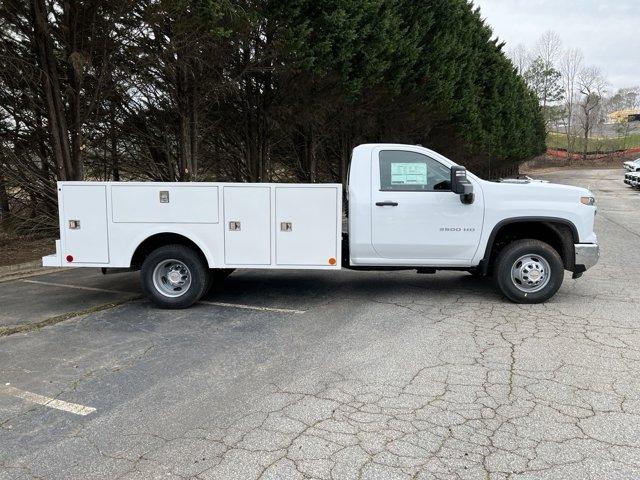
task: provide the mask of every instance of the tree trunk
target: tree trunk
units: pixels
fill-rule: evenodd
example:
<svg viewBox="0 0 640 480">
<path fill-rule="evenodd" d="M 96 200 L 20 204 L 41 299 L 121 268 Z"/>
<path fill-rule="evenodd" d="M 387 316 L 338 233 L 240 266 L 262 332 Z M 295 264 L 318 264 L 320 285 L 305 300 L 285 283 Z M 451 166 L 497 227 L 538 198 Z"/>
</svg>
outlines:
<svg viewBox="0 0 640 480">
<path fill-rule="evenodd" d="M 163 134 L 164 145 L 164 149 L 155 149 L 157 150 L 156 154 L 158 159 L 163 159 L 166 166 L 167 177 L 170 182 L 180 181 L 180 172 L 175 173 L 174 164 L 172 158 L 171 151 L 169 143 L 169 136 L 165 127 L 165 131 Z"/>
<path fill-rule="evenodd" d="M 110 122 L 110 153 L 111 159 L 112 175 L 113 181 L 120 181 L 119 164 L 119 160 L 117 148 L 117 136 L 115 120 L 114 108 L 112 105 L 111 109 Z"/>
<path fill-rule="evenodd" d="M 246 130 L 245 151 L 246 165 L 248 173 L 248 180 L 251 182 L 256 182 L 258 177 L 257 170 L 257 165 L 256 130 L 254 127 L 254 122 L 252 110 L 253 110 L 250 104 L 247 109 L 246 118 Z"/>
<path fill-rule="evenodd" d="M 189 136 L 189 121 L 188 117 L 184 112 L 180 112 L 180 118 L 179 122 L 180 136 L 179 141 L 180 145 L 179 162 L 179 181 L 188 181 L 191 174 L 190 166 L 191 146 L 191 142 Z"/>
<path fill-rule="evenodd" d="M 37 143 L 38 147 L 37 151 L 41 164 L 41 168 L 42 174 L 44 179 L 49 179 L 49 161 L 48 156 L 47 147 L 45 143 L 45 138 L 44 134 L 37 134 Z M 36 113 L 36 126 L 37 132 L 44 132 L 43 119 L 39 109 Z"/>
<path fill-rule="evenodd" d="M 340 152 L 339 165 L 339 169 L 340 181 L 343 185 L 343 189 L 346 193 L 346 191 L 348 180 L 347 175 L 348 171 L 348 167 L 350 156 L 350 142 L 348 142 L 347 135 L 342 133 L 341 138 Z"/>
<path fill-rule="evenodd" d="M 567 104 L 567 122 L 565 126 L 565 129 L 567 141 L 567 157 L 570 162 L 571 156 L 572 145 L 571 138 L 571 127 L 572 123 L 573 105 L 571 100 Z"/>
<path fill-rule="evenodd" d="M 246 134 L 246 164 L 248 172 L 248 180 L 251 182 L 259 182 L 261 168 L 260 155 L 260 121 L 261 109 L 258 96 L 253 91 L 250 85 L 246 81 L 245 89 L 247 101 L 246 124 L 245 128 Z"/>
<path fill-rule="evenodd" d="M 48 149 L 45 142 L 46 138 L 44 133 L 43 119 L 39 110 L 36 114 L 36 127 L 37 131 L 43 134 L 37 134 L 37 153 L 40 160 L 40 167 L 41 177 L 45 186 L 44 191 L 40 192 L 40 195 L 43 200 L 43 206 L 52 218 L 57 215 L 57 187 L 55 182 L 56 176 L 51 174 L 51 169 Z"/>
<path fill-rule="evenodd" d="M 308 177 L 308 181 L 311 183 L 316 183 L 317 157 L 317 145 L 315 132 L 312 126 L 308 128 L 306 138 L 306 161 Z"/>
<path fill-rule="evenodd" d="M 179 120 L 178 127 L 178 177 L 179 181 L 189 181 L 190 169 L 191 142 L 189 136 L 189 121 L 187 93 L 188 88 L 187 85 L 188 82 L 186 69 L 183 64 L 183 54 L 179 51 L 177 55 L 175 70 L 176 96 L 177 110 Z"/>
<path fill-rule="evenodd" d="M 199 120 L 197 108 L 196 97 L 197 82 L 194 76 L 196 73 L 196 66 L 189 65 L 183 55 L 179 55 L 178 62 L 176 79 L 178 112 L 179 116 L 179 137 L 180 149 L 179 153 L 180 175 L 180 181 L 187 181 L 193 180 L 197 177 L 198 161 L 198 124 Z"/>
<path fill-rule="evenodd" d="M 82 131 L 83 123 L 82 100 L 82 92 L 84 81 L 84 67 L 85 59 L 82 50 L 82 43 L 79 37 L 78 24 L 81 14 L 78 10 L 78 2 L 74 1 L 63 2 L 63 19 L 66 37 L 66 43 L 67 69 L 69 85 L 67 92 L 69 107 L 68 111 L 70 128 L 69 135 L 71 139 L 71 158 L 72 170 L 71 174 L 73 180 L 84 180 L 84 161 L 86 149 L 84 143 L 84 137 Z"/>
<path fill-rule="evenodd" d="M 193 98 L 194 94 L 193 90 L 191 94 L 190 113 L 190 122 L 189 124 L 190 128 L 189 132 L 191 156 L 191 176 L 193 180 L 197 180 L 198 166 L 198 117 L 198 113 L 196 109 L 195 102 Z"/>
<path fill-rule="evenodd" d="M 588 145 L 590 126 L 588 117 L 589 113 L 587 113 L 586 116 L 587 119 L 585 124 L 584 131 L 584 135 L 583 156 L 583 160 L 586 161 L 588 152 Z"/>
<path fill-rule="evenodd" d="M 259 143 L 259 160 L 258 181 L 263 182 L 267 181 L 268 177 L 269 160 L 270 152 L 268 122 L 265 113 L 264 105 L 260 110 L 260 116 L 258 120 L 258 125 L 259 135 L 258 139 Z"/>
<path fill-rule="evenodd" d="M 53 154 L 57 169 L 57 177 L 61 180 L 71 180 L 75 179 L 74 171 L 71 156 L 69 137 L 56 62 L 53 51 L 53 47 L 48 25 L 46 8 L 44 0 L 32 0 L 31 7 L 34 41 L 37 48 L 38 63 L 40 67 L 41 91 L 46 108 L 48 128 L 51 137 Z"/>
<path fill-rule="evenodd" d="M 6 189 L 6 185 L 4 177 L 0 171 L 0 224 L 4 223 L 9 216 L 10 212 L 9 207 L 9 202 L 8 195 Z"/>
<path fill-rule="evenodd" d="M 201 70 L 198 64 L 192 61 L 189 67 L 188 87 L 187 91 L 188 97 L 189 127 L 190 153 L 190 168 L 192 181 L 197 179 L 199 164 L 198 160 L 199 148 L 199 122 L 198 101 L 199 87 L 201 75 Z"/>
</svg>

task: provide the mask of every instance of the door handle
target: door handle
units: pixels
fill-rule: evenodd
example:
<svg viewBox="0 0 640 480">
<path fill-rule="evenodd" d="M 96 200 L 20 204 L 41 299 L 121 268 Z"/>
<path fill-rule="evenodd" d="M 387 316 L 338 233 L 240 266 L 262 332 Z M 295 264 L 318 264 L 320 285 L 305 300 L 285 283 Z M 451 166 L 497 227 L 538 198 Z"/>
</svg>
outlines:
<svg viewBox="0 0 640 480">
<path fill-rule="evenodd" d="M 384 202 L 376 202 L 376 206 L 394 206 L 392 207 L 398 206 L 398 203 L 396 202 L 390 201 L 386 201 Z"/>
</svg>

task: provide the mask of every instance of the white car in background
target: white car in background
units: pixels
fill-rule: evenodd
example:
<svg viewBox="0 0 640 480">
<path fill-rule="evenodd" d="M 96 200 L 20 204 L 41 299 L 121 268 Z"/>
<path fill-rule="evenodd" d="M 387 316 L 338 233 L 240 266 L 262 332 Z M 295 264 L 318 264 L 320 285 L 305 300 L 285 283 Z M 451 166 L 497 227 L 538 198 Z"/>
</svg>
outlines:
<svg viewBox="0 0 640 480">
<path fill-rule="evenodd" d="M 625 174 L 624 181 L 624 183 L 635 188 L 640 188 L 640 171 L 633 171 L 635 172 L 630 172 Z"/>
<path fill-rule="evenodd" d="M 627 171 L 636 172 L 640 171 L 640 158 L 637 159 L 623 162 L 624 167 Z"/>
</svg>

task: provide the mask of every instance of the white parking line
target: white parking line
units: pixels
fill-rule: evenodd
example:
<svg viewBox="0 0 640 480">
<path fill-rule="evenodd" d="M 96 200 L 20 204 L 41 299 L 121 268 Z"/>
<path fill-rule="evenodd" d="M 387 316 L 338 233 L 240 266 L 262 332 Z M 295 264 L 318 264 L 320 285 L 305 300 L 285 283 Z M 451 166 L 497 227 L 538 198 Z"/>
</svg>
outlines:
<svg viewBox="0 0 640 480">
<path fill-rule="evenodd" d="M 208 305 L 224 307 L 244 309 L 260 311 L 268 311 L 281 313 L 300 314 L 306 313 L 307 312 L 304 310 L 257 306 L 222 302 L 204 301 L 200 301 L 199 303 Z M 41 281 L 37 280 L 22 280 L 23 283 L 27 283 L 44 285 L 82 290 L 134 295 L 134 292 L 130 292 L 92 287 Z"/>
<path fill-rule="evenodd" d="M 72 403 L 22 390 L 11 386 L 4 385 L 0 385 L 0 393 L 4 393 L 8 395 L 22 399 L 33 403 L 83 416 L 89 415 L 97 410 L 95 408 Z"/>
<path fill-rule="evenodd" d="M 303 314 L 307 311 L 294 309 L 278 308 L 268 307 L 247 305 L 241 304 L 236 304 L 220 302 L 205 301 L 201 301 L 197 303 L 208 305 L 236 308 L 253 310 L 262 311 L 268 311 L 282 313 Z"/>
<path fill-rule="evenodd" d="M 129 294 L 133 296 L 134 292 L 130 292 L 117 290 L 106 289 L 91 287 L 82 286 L 49 282 L 34 280 L 22 280 L 23 283 L 27 283 L 44 285 L 60 287 L 83 290 L 88 291 L 94 291 L 111 293 L 124 294 Z"/>
</svg>

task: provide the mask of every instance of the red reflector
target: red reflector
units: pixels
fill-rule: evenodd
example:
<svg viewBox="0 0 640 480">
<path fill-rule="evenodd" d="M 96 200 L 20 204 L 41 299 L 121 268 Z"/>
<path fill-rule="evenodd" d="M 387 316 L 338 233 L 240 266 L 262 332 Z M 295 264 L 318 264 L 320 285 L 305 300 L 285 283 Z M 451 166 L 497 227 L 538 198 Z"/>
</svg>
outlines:
<svg viewBox="0 0 640 480">
<path fill-rule="evenodd" d="M 71 255 L 67 255 L 66 257 L 66 261 L 70 263 L 73 262 L 73 256 Z"/>
</svg>

